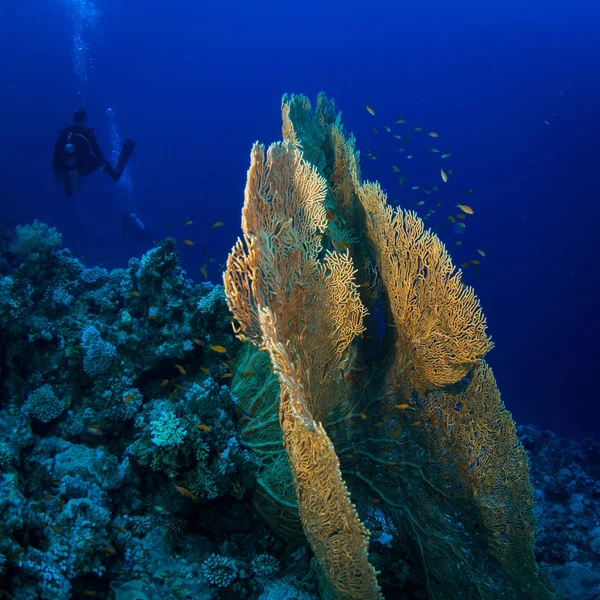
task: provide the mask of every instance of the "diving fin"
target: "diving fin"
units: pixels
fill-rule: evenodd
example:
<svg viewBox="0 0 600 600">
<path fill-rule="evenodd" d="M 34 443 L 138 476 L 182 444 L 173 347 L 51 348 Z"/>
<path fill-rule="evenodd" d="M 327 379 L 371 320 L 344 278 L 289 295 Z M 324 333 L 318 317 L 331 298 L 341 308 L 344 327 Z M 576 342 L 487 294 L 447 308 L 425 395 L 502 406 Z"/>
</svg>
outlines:
<svg viewBox="0 0 600 600">
<path fill-rule="evenodd" d="M 136 144 L 131 139 L 126 139 L 121 150 L 115 170 L 117 173 L 122 174 L 135 148 Z"/>
</svg>

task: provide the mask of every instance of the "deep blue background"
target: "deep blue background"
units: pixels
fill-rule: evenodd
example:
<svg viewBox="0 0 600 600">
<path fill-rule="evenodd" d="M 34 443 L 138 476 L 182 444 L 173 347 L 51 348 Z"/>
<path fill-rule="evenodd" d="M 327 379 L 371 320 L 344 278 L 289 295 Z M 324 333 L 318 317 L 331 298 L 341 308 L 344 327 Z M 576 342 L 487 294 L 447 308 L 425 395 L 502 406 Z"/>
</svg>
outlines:
<svg viewBox="0 0 600 600">
<path fill-rule="evenodd" d="M 208 267 L 212 281 L 220 281 L 219 268 L 239 232 L 240 213 L 251 144 L 258 139 L 267 144 L 280 138 L 280 99 L 284 92 L 306 93 L 313 101 L 321 90 L 334 97 L 363 154 L 363 176 L 381 181 L 392 199 L 414 209 L 418 199 L 441 203 L 440 216 L 455 213 L 451 206 L 467 200 L 474 209 L 460 247 L 453 246 L 458 237 L 448 229 L 440 233 L 458 263 L 477 257 L 476 246 L 488 252 L 479 274 L 468 268 L 465 275 L 480 297 L 496 347 L 489 357 L 505 402 L 518 422 L 532 422 L 566 436 L 598 435 L 600 410 L 597 382 L 600 335 L 597 308 L 599 238 L 598 182 L 600 82 L 599 3 L 588 1 L 539 0 L 519 1 L 319 2 L 319 8 L 299 3 L 265 2 L 135 2 L 95 0 L 101 14 L 94 29 L 82 30 L 92 59 L 86 86 L 74 73 L 71 53 L 77 17 L 93 3 L 89 0 L 24 0 L 0 6 L 0 198 L 3 223 L 23 223 L 37 218 L 60 228 L 67 246 L 89 264 L 119 266 L 145 249 L 121 238 L 121 212 L 127 203 L 138 209 L 159 238 L 166 222 L 173 221 L 172 236 L 193 238 L 195 247 L 182 249 L 184 265 L 196 280 L 206 251 L 216 260 Z M 77 196 L 68 200 L 53 179 L 49 163 L 56 132 L 84 102 L 106 154 L 110 153 L 106 107 L 115 109 L 120 135 L 135 139 L 138 145 L 131 165 L 135 191 L 127 196 L 103 173 L 93 173 Z M 402 145 L 383 130 L 399 117 L 441 135 L 436 140 L 411 132 L 412 141 Z M 410 190 L 411 185 L 442 187 L 435 199 Z M 398 164 L 409 180 L 399 189 L 390 164 Z M 445 187 L 438 176 L 441 163 L 456 172 Z M 448 162 L 427 151 L 430 146 L 453 152 Z M 364 156 L 367 146 L 380 157 L 372 162 Z M 225 228 L 210 229 L 215 220 L 225 221 Z M 193 226 L 181 226 L 185 216 L 192 216 Z M 365 102 L 377 110 L 373 117 L 364 109 Z"/>
</svg>

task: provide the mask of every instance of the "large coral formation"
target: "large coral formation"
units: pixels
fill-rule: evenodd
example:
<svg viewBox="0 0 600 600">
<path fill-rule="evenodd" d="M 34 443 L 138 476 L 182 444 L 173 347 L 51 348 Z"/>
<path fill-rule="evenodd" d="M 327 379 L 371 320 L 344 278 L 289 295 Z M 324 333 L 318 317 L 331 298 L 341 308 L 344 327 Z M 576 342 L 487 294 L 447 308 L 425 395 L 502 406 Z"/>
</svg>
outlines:
<svg viewBox="0 0 600 600">
<path fill-rule="evenodd" d="M 367 524 L 392 537 L 395 545 L 410 557 L 430 597 L 540 598 L 552 595 L 540 581 L 533 553 L 533 504 L 527 464 L 510 416 L 501 404 L 492 373 L 481 359 L 492 348 L 482 311 L 472 289 L 464 285 L 441 241 L 411 212 L 390 208 L 379 185 L 361 181 L 353 137 L 346 137 L 332 104 L 321 94 L 313 114 L 306 97 L 284 97 L 282 108 L 284 142 L 272 145 L 266 154 L 258 144 L 252 152 L 242 219 L 244 242 L 239 239 L 229 258 L 225 287 L 238 336 L 267 351 L 280 384 L 279 420 L 293 478 L 302 526 L 324 573 L 328 589 L 338 598 L 367 598 L 379 596 L 373 568 L 367 561 L 367 532 L 349 499 L 348 484 Z M 383 307 L 386 333 L 375 359 L 363 332 L 367 312 Z M 271 523 L 282 527 L 285 512 Z M 337 225 L 328 229 L 323 212 Z"/>
<path fill-rule="evenodd" d="M 232 335 L 222 286 L 194 285 L 182 269 L 171 239 L 129 263 L 128 269 L 87 268 L 67 251 L 57 249 L 61 235 L 42 223 L 18 228 L 11 245 L 0 249 L 9 271 L 0 276 L 0 359 L 2 394 L 0 409 L 0 590 L 18 600 L 110 597 L 109 582 L 118 597 L 175 600 L 183 597 L 216 598 L 220 582 L 202 565 L 212 553 L 225 563 L 236 564 L 236 581 L 229 586 L 243 597 L 257 596 L 277 577 L 275 571 L 249 569 L 254 556 L 275 559 L 272 539 L 259 529 L 251 529 L 252 509 L 239 500 L 256 485 L 257 455 L 243 446 L 237 425 L 240 411 L 223 375 L 231 369 L 208 346 L 213 343 L 227 346 L 229 362 L 234 359 L 239 347 Z M 215 500 L 228 507 L 227 512 L 216 509 Z M 294 589 L 287 578 L 280 583 Z M 302 579 L 306 568 L 297 570 Z"/>
</svg>

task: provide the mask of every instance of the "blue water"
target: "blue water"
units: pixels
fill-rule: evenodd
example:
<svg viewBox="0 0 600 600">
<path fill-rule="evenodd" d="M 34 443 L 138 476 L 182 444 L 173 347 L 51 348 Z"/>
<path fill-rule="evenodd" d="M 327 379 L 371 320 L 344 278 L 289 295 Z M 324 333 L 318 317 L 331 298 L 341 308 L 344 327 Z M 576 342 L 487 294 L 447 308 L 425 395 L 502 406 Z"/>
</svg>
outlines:
<svg viewBox="0 0 600 600">
<path fill-rule="evenodd" d="M 280 101 L 283 93 L 304 93 L 314 100 L 320 90 L 335 98 L 346 128 L 356 134 L 364 178 L 377 179 L 401 206 L 417 208 L 412 185 L 444 187 L 438 171 L 441 162 L 455 172 L 440 193 L 441 212 L 462 201 L 475 210 L 461 238 L 449 228 L 440 233 L 457 263 L 480 258 L 480 273 L 467 267 L 464 279 L 477 288 L 496 347 L 488 357 L 506 404 L 518 423 L 530 422 L 573 437 L 599 434 L 596 372 L 600 331 L 597 309 L 600 245 L 597 232 L 600 213 L 597 188 L 600 91 L 599 4 L 589 1 L 530 1 L 319 2 L 319 7 L 297 3 L 285 8 L 281 2 L 135 2 L 91 0 L 25 0 L 0 5 L 0 183 L 3 223 L 10 225 L 39 219 L 60 229 L 67 246 L 87 263 L 118 267 L 146 248 L 122 237 L 121 216 L 127 206 L 138 210 L 156 238 L 167 235 L 194 240 L 193 248 L 180 245 L 185 267 L 192 278 L 201 280 L 200 268 L 210 257 L 209 279 L 220 281 L 220 267 L 240 230 L 240 213 L 251 145 L 256 139 L 268 144 L 281 138 Z M 137 146 L 125 180 L 118 185 L 100 172 L 90 175 L 77 195 L 68 199 L 54 180 L 50 166 L 54 138 L 79 106 L 85 106 L 105 154 L 111 157 L 115 136 L 135 139 Z M 400 117 L 424 130 L 402 145 L 383 129 Z M 400 189 L 390 165 L 397 164 L 409 179 Z M 429 146 L 453 153 L 447 162 L 427 151 Z M 438 131 L 439 139 L 426 138 L 426 131 Z M 366 159 L 367 147 L 380 158 Z M 376 109 L 374 117 L 365 110 L 365 103 Z M 219 219 L 226 226 L 210 228 Z M 194 225 L 182 226 L 188 216 Z M 414 148 L 412 162 L 405 156 Z M 485 249 L 484 259 L 474 249 Z"/>
</svg>

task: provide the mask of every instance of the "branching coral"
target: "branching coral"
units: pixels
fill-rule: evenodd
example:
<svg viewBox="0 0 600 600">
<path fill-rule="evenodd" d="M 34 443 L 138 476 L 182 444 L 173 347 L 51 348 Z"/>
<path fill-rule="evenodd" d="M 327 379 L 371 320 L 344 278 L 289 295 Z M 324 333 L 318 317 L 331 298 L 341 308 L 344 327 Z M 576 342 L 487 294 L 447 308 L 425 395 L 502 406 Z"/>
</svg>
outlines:
<svg viewBox="0 0 600 600">
<path fill-rule="evenodd" d="M 224 286 L 238 336 L 268 351 L 280 385 L 279 419 L 292 474 L 303 528 L 335 597 L 368 598 L 379 595 L 375 574 L 367 559 L 368 533 L 350 501 L 345 477 L 368 525 L 385 530 L 413 559 L 420 580 L 431 597 L 540 598 L 549 594 L 538 578 L 532 547 L 532 501 L 523 452 L 516 440 L 514 425 L 499 400 L 493 378 L 480 361 L 492 347 L 479 303 L 472 289 L 464 285 L 443 244 L 413 212 L 390 209 L 379 185 L 361 182 L 353 138 L 347 138 L 322 95 L 313 116 L 305 97 L 285 97 L 282 104 L 284 144 L 273 144 L 265 156 L 261 146 L 253 147 L 242 218 L 245 244 L 239 239 L 229 258 Z M 367 310 L 376 300 L 382 303 L 386 317 L 386 332 L 377 361 L 372 359 L 367 341 L 360 338 Z M 275 406 L 250 403 L 264 410 L 256 423 L 275 457 L 278 439 L 270 425 Z M 339 219 L 335 230 L 345 230 L 344 254 L 330 251 L 342 245 L 323 219 L 324 205 Z M 270 522 L 284 528 L 286 517 L 280 495 L 272 493 L 285 478 L 265 485 L 265 496 L 279 503 L 280 513 Z M 260 447 L 249 426 L 246 443 Z"/>
</svg>

